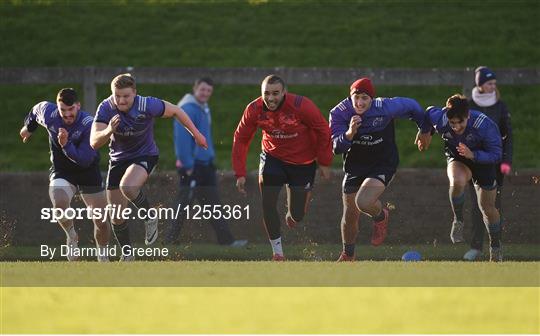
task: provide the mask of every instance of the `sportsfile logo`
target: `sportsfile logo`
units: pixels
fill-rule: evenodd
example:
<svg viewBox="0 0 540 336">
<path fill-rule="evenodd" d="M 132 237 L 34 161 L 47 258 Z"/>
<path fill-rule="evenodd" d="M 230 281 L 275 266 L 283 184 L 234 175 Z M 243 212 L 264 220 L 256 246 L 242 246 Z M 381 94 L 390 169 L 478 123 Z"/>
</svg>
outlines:
<svg viewBox="0 0 540 336">
<path fill-rule="evenodd" d="M 244 206 L 236 205 L 211 205 L 207 204 L 201 205 L 185 205 L 180 204 L 175 208 L 169 208 L 165 207 L 144 209 L 146 208 L 140 208 L 135 210 L 129 207 L 123 207 L 120 205 L 113 205 L 109 204 L 104 208 L 68 208 L 64 209 L 58 208 L 41 208 L 41 219 L 56 223 L 63 220 L 85 219 L 106 221 L 112 218 L 125 220 L 136 219 L 154 220 L 155 219 L 176 219 L 180 218 L 191 219 L 204 219 L 202 220 L 215 219 L 236 220 L 245 219 L 249 220 L 250 216 L 250 210 L 249 205 Z"/>
</svg>

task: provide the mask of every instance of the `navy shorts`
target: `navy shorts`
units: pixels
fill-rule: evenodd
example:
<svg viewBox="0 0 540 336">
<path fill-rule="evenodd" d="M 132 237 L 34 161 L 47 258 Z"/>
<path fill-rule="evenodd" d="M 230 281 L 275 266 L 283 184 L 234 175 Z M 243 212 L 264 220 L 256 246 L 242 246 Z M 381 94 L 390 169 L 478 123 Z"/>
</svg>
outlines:
<svg viewBox="0 0 540 336">
<path fill-rule="evenodd" d="M 139 165 L 145 169 L 149 175 L 151 174 L 158 162 L 159 156 L 142 156 L 131 159 L 116 161 L 109 161 L 109 168 L 107 178 L 107 190 L 118 189 L 122 178 L 128 168 L 133 164 Z"/>
<path fill-rule="evenodd" d="M 94 165 L 88 168 L 78 171 L 68 171 L 51 167 L 49 177 L 50 181 L 57 179 L 63 179 L 67 181 L 73 185 L 77 187 L 82 194 L 91 194 L 103 191 L 104 190 L 102 177 L 99 169 L 99 165 Z"/>
<path fill-rule="evenodd" d="M 447 157 L 447 163 L 454 161 L 460 162 L 467 166 L 471 170 L 472 176 L 472 180 L 474 184 L 479 186 L 483 189 L 488 190 L 492 190 L 497 188 L 497 170 L 498 164 L 484 164 L 476 163 L 471 160 L 452 157 Z"/>
<path fill-rule="evenodd" d="M 291 187 L 304 187 L 305 190 L 311 190 L 314 183 L 317 165 L 315 161 L 308 164 L 290 164 L 276 158 L 264 152 L 260 154 L 259 175 L 263 176 L 268 175 L 279 178 L 277 179 L 280 185 L 287 184 Z M 272 180 L 277 181 L 274 177 Z"/>
<path fill-rule="evenodd" d="M 372 178 L 376 179 L 380 181 L 387 187 L 393 178 L 393 177 L 397 169 L 389 167 L 385 168 L 381 167 L 379 168 L 374 168 L 364 171 L 360 171 L 356 174 L 348 173 L 346 171 L 342 184 L 342 190 L 344 194 L 350 194 L 358 192 L 359 189 L 363 182 L 368 178 Z"/>
</svg>

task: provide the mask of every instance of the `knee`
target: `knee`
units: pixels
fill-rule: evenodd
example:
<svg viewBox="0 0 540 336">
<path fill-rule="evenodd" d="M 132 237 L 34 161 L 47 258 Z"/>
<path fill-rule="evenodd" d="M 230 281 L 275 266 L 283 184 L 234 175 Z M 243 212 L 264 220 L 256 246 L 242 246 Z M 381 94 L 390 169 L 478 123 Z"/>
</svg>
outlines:
<svg viewBox="0 0 540 336">
<path fill-rule="evenodd" d="M 126 198 L 129 200 L 133 200 L 138 196 L 139 192 L 139 188 L 135 187 L 125 186 L 120 185 L 120 190 L 124 196 Z"/>
<path fill-rule="evenodd" d="M 357 197 L 356 200 L 356 206 L 357 206 L 359 210 L 364 211 L 372 207 L 373 203 L 374 203 L 373 200 L 364 198 L 362 197 Z"/>
</svg>

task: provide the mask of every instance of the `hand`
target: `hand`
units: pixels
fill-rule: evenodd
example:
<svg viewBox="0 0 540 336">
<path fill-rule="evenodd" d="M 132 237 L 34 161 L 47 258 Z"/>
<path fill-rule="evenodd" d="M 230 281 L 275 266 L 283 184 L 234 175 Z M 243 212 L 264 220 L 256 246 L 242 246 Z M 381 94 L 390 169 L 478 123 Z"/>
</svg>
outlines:
<svg viewBox="0 0 540 336">
<path fill-rule="evenodd" d="M 194 139 L 197 145 L 205 149 L 208 149 L 208 145 L 205 137 L 199 132 L 198 132 L 194 135 Z"/>
<path fill-rule="evenodd" d="M 419 151 L 427 150 L 428 149 L 432 139 L 432 136 L 430 132 L 425 133 L 421 133 L 420 129 L 416 135 L 415 142 L 414 142 L 418 147 Z"/>
<path fill-rule="evenodd" d="M 349 128 L 345 134 L 345 137 L 350 141 L 352 141 L 353 137 L 356 135 L 357 131 L 361 124 L 362 120 L 361 116 L 355 114 L 351 119 L 349 124 Z"/>
<path fill-rule="evenodd" d="M 502 162 L 500 165 L 500 172 L 505 175 L 510 175 L 512 169 L 511 164 L 506 162 Z"/>
<path fill-rule="evenodd" d="M 121 121 L 121 118 L 119 114 L 116 114 L 116 115 L 112 117 L 109 123 L 108 127 L 110 131 L 111 134 L 115 132 L 119 125 Z"/>
<path fill-rule="evenodd" d="M 69 134 L 67 130 L 63 128 L 59 128 L 58 130 L 58 134 L 57 138 L 59 143 L 61 147 L 64 147 L 67 143 Z"/>
<path fill-rule="evenodd" d="M 331 178 L 331 170 L 329 166 L 325 166 L 319 165 L 319 169 L 322 177 L 323 179 L 328 180 Z"/>
<path fill-rule="evenodd" d="M 29 132 L 26 126 L 23 126 L 20 131 L 20 135 L 24 144 L 25 143 L 28 141 L 32 134 L 33 133 Z"/>
<path fill-rule="evenodd" d="M 246 178 L 244 177 L 237 177 L 236 186 L 238 190 L 242 195 L 246 196 L 247 194 L 246 189 L 245 191 L 245 186 Z"/>
<path fill-rule="evenodd" d="M 473 160 L 474 158 L 474 153 L 464 144 L 460 142 L 458 146 L 456 148 L 459 154 L 460 155 L 468 159 Z"/>
</svg>

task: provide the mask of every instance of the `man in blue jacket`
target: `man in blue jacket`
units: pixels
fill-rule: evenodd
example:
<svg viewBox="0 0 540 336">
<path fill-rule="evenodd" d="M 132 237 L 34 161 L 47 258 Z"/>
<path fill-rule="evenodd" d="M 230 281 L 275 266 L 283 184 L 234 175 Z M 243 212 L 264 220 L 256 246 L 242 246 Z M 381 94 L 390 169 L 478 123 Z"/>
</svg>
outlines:
<svg viewBox="0 0 540 336">
<path fill-rule="evenodd" d="M 174 121 L 174 140 L 176 159 L 176 167 L 180 178 L 179 201 L 182 209 L 186 206 L 190 206 L 196 198 L 201 205 L 220 205 L 220 200 L 217 185 L 216 167 L 214 165 L 215 152 L 212 139 L 211 122 L 211 115 L 208 102 L 213 92 L 213 82 L 211 78 L 204 77 L 196 80 L 194 85 L 192 94 L 186 94 L 178 104 L 188 115 L 194 124 L 207 139 L 208 146 L 206 150 L 195 145 L 193 138 L 183 126 Z M 221 217 L 212 216 L 211 221 L 212 226 L 216 233 L 219 245 L 229 245 L 235 247 L 241 247 L 247 245 L 247 240 L 236 240 L 230 230 L 228 223 Z M 183 225 L 184 214 L 180 214 L 172 224 L 166 237 L 166 243 L 176 243 Z"/>
<path fill-rule="evenodd" d="M 502 149 L 501 136 L 497 125 L 483 113 L 469 109 L 467 98 L 458 93 L 448 98 L 445 108 L 429 107 L 426 112 L 426 122 L 433 125 L 435 131 L 440 134 L 445 144 L 445 154 L 448 162 L 447 171 L 450 185 L 449 190 L 449 196 L 454 216 L 450 237 L 453 243 L 459 242 L 463 229 L 463 207 L 465 186 L 472 180 L 475 186 L 479 206 L 490 240 L 490 261 L 502 261 L 501 241 L 501 217 L 495 205 L 497 189 L 496 170 L 502 156 Z M 426 143 L 420 138 L 417 142 L 420 148 L 426 148 Z"/>
</svg>

